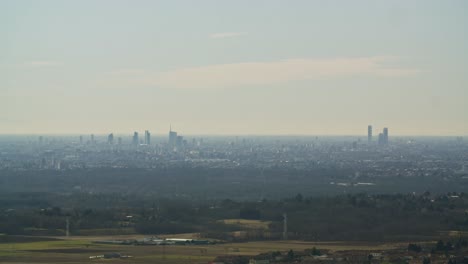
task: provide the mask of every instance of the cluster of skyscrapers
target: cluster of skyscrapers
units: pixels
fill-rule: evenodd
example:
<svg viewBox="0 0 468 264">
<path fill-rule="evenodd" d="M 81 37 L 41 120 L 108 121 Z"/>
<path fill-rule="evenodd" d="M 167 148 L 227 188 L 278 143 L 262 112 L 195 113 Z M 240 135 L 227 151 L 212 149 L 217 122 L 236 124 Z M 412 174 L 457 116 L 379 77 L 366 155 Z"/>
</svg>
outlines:
<svg viewBox="0 0 468 264">
<path fill-rule="evenodd" d="M 169 132 L 168 145 L 171 147 L 181 147 L 187 144 L 186 140 L 184 140 L 183 136 L 178 135 L 177 132 L 172 130 L 171 126 Z M 145 129 L 144 140 L 140 141 L 139 137 L 139 133 L 135 131 L 132 137 L 132 145 L 138 146 L 139 145 L 151 145 L 151 135 L 150 131 Z M 378 139 L 377 141 L 378 145 L 387 145 L 389 142 L 389 132 L 387 127 L 384 127 L 382 133 L 378 133 Z M 368 143 L 373 142 L 373 126 L 368 124 L 367 133 Z M 107 137 L 107 142 L 110 146 L 114 144 L 114 134 L 110 133 Z M 89 143 L 94 144 L 96 143 L 95 139 L 94 134 L 91 134 Z M 84 144 L 83 136 L 79 137 L 80 144 Z M 44 139 L 41 135 L 38 139 L 41 145 Z M 118 136 L 118 144 L 122 144 L 122 138 Z"/>
<path fill-rule="evenodd" d="M 383 128 L 383 132 L 378 134 L 378 144 L 381 145 L 387 145 L 389 141 L 388 140 L 388 128 L 384 127 L 386 128 Z M 368 127 L 368 131 L 367 135 L 368 137 L 368 141 L 369 143 L 372 142 L 373 138 L 373 130 L 372 125 L 369 125 Z"/>
<path fill-rule="evenodd" d="M 169 138 L 168 143 L 170 147 L 179 147 L 185 144 L 186 144 L 186 142 L 183 137 L 183 136 L 178 135 L 177 132 L 173 131 L 171 126 L 169 133 Z M 141 145 L 151 145 L 151 134 L 149 130 L 145 130 L 144 139 L 145 140 L 140 141 L 139 133 L 136 130 L 133 134 L 131 144 L 136 146 Z M 110 146 L 114 144 L 114 135 L 115 134 L 111 133 L 107 135 L 107 142 Z M 96 143 L 95 140 L 94 134 L 90 134 L 90 141 L 87 141 L 92 144 Z M 118 144 L 122 144 L 122 138 L 118 136 Z M 80 136 L 79 139 L 80 140 L 80 144 L 83 144 L 83 136 Z M 39 136 L 39 141 L 42 142 L 43 140 L 42 135 L 40 138 Z"/>
<path fill-rule="evenodd" d="M 139 145 L 141 143 L 145 145 L 150 145 L 151 143 L 151 133 L 147 130 L 145 130 L 144 141 L 140 143 L 139 136 L 138 132 L 135 131 L 133 136 L 132 139 L 132 144 L 135 145 Z"/>
</svg>

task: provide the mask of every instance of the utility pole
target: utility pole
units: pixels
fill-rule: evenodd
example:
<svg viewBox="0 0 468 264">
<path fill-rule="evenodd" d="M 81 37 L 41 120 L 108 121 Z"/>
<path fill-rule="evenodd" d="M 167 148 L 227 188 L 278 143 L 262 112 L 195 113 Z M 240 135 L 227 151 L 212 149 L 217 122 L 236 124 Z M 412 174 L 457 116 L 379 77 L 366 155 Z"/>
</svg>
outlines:
<svg viewBox="0 0 468 264">
<path fill-rule="evenodd" d="M 283 240 L 287 240 L 288 238 L 287 223 L 287 214 L 285 213 L 283 213 Z"/>
</svg>

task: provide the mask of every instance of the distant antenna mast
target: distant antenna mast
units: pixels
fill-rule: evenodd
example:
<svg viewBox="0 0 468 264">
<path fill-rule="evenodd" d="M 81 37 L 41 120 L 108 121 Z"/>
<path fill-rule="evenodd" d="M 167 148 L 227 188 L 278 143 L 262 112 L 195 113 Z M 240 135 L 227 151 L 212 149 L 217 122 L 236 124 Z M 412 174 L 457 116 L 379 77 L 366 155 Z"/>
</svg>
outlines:
<svg viewBox="0 0 468 264">
<path fill-rule="evenodd" d="M 287 223 L 287 215 L 285 212 L 283 215 L 283 240 L 287 240 L 288 238 Z"/>
<path fill-rule="evenodd" d="M 264 174 L 264 169 L 266 168 L 262 167 L 261 171 L 261 175 L 263 182 L 261 188 L 261 196 L 260 201 L 262 201 L 265 197 L 265 192 L 266 178 Z"/>
<path fill-rule="evenodd" d="M 66 217 L 66 236 L 68 239 L 69 235 L 69 217 Z"/>
</svg>

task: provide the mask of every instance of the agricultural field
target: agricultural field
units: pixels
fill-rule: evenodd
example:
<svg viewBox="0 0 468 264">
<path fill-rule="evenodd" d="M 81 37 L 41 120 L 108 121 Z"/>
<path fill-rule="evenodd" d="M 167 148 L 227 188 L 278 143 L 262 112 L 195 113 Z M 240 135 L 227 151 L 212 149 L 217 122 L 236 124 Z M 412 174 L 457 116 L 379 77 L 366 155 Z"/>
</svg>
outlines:
<svg viewBox="0 0 468 264">
<path fill-rule="evenodd" d="M 9 242 L 4 239 L 0 246 L 0 263 L 7 263 L 122 263 L 208 263 L 218 256 L 229 255 L 257 255 L 264 252 L 279 251 L 285 252 L 291 249 L 299 251 L 315 247 L 326 250 L 337 251 L 351 250 L 380 251 L 405 247 L 405 244 L 393 243 L 384 244 L 357 242 L 350 243 L 344 242 L 337 242 L 317 243 L 298 241 L 270 241 L 235 243 L 224 243 L 209 245 L 164 245 L 143 246 L 98 244 L 91 242 L 97 239 L 122 239 L 129 236 L 106 236 L 104 237 L 72 237 L 68 239 L 58 238 L 46 238 L 42 241 L 37 241 L 38 238 L 24 237 L 14 242 Z M 90 257 L 115 252 L 132 257 L 124 259 L 90 259 Z"/>
<path fill-rule="evenodd" d="M 273 223 L 270 221 L 253 220 L 247 219 L 225 219 L 219 221 L 221 222 L 228 225 L 235 225 L 241 227 L 245 229 L 269 230 L 269 224 Z"/>
</svg>

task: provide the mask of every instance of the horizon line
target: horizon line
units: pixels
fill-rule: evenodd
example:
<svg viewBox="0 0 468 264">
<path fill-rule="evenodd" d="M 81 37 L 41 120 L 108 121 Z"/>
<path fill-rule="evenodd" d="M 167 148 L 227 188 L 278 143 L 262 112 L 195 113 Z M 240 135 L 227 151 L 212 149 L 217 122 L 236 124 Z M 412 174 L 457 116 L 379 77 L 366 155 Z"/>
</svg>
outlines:
<svg viewBox="0 0 468 264">
<path fill-rule="evenodd" d="M 272 136 L 289 137 L 319 137 L 317 136 L 326 137 L 367 137 L 367 133 L 359 134 L 286 134 L 254 134 L 256 133 L 248 134 L 233 134 L 211 133 L 204 134 L 190 133 L 179 134 L 185 136 L 214 136 L 212 137 L 226 136 L 227 137 L 232 136 L 261 137 L 261 136 L 268 137 Z M 109 134 L 120 135 L 124 135 L 133 136 L 133 132 L 129 133 L 112 132 L 106 133 L 40 133 L 35 132 L 31 133 L 0 133 L 0 136 L 88 136 L 92 135 L 97 136 L 108 136 Z M 468 137 L 468 134 L 390 134 L 390 137 Z M 152 136 L 165 136 L 170 132 L 164 133 L 154 133 L 154 134 L 149 131 Z M 378 135 L 377 134 L 372 136 L 377 139 Z"/>
</svg>

